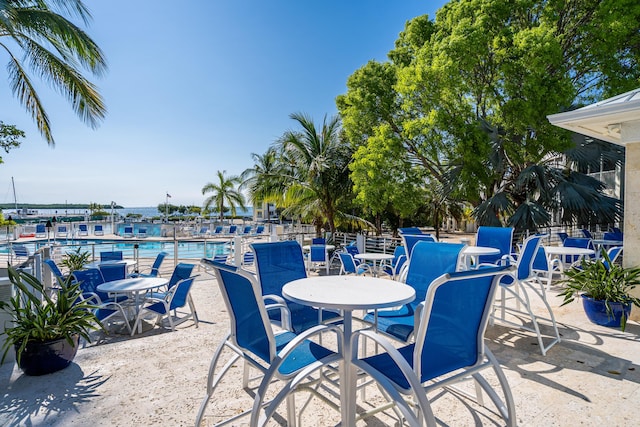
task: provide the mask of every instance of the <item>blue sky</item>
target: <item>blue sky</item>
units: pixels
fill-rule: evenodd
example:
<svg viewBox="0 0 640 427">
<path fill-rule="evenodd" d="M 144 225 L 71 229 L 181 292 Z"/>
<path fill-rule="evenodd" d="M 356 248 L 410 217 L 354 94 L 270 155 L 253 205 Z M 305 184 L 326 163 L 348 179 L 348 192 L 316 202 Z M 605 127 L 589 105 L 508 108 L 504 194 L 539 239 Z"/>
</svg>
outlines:
<svg viewBox="0 0 640 427">
<path fill-rule="evenodd" d="M 252 166 L 250 153 L 263 153 L 284 131 L 297 128 L 289 116 L 292 112 L 305 112 L 319 125 L 325 116 L 336 115 L 335 97 L 345 92 L 347 77 L 370 60 L 384 61 L 407 20 L 426 13 L 432 18 L 445 1 L 391 0 L 187 0 L 180 2 L 161 0 L 86 0 L 94 18 L 87 31 L 105 52 L 110 71 L 103 77 L 91 79 L 100 88 L 109 113 L 98 129 L 94 131 L 78 119 L 65 99 L 38 81 L 37 86 L 51 120 L 56 147 L 49 147 L 9 89 L 5 67 L 0 68 L 0 119 L 28 133 L 20 148 L 1 155 L 5 163 L 0 165 L 0 203 L 13 203 L 11 176 L 15 179 L 18 203 L 117 203 L 126 207 L 154 206 L 165 201 L 165 191 L 172 195 L 170 203 L 203 205 L 202 186 L 215 179 L 217 169 L 235 175 Z M 4 52 L 0 52 L 0 65 L 8 62 Z"/>
</svg>

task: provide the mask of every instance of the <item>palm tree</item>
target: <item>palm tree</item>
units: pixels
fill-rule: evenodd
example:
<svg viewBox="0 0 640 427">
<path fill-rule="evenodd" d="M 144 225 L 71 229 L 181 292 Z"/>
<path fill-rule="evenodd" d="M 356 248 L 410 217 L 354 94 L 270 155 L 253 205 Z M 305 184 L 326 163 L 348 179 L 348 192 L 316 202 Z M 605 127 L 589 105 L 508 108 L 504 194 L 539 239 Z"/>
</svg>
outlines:
<svg viewBox="0 0 640 427">
<path fill-rule="evenodd" d="M 214 193 L 206 199 L 204 203 L 204 210 L 209 210 L 212 205 L 218 210 L 220 217 L 221 222 L 224 216 L 225 202 L 230 206 L 232 216 L 237 216 L 236 205 L 245 210 L 245 204 L 244 196 L 235 187 L 241 184 L 241 179 L 237 176 L 225 176 L 226 171 L 217 171 L 218 183 L 207 183 L 202 189 L 202 194 Z"/>
<path fill-rule="evenodd" d="M 351 189 L 348 177 L 348 165 L 351 155 L 348 145 L 341 142 L 340 135 L 341 130 L 339 118 L 336 116 L 327 121 L 326 115 L 323 121 L 322 128 L 318 131 L 310 118 L 302 113 L 293 113 L 290 117 L 302 127 L 302 131 L 287 131 L 279 142 L 283 155 L 283 169 L 288 161 L 280 181 L 287 183 L 285 199 L 288 200 L 288 211 L 315 221 L 317 232 L 325 222 L 333 235 L 335 231 L 336 216 L 338 213 L 338 204 L 341 198 L 350 193 Z"/>
<path fill-rule="evenodd" d="M 252 153 L 251 156 L 254 163 L 254 166 L 243 171 L 240 177 L 242 181 L 239 189 L 248 189 L 251 202 L 255 204 L 267 202 L 267 206 L 266 219 L 270 219 L 269 202 L 276 202 L 281 189 L 280 170 L 281 170 L 276 149 L 271 147 L 262 155 Z"/>
<path fill-rule="evenodd" d="M 7 68 L 13 93 L 35 121 L 41 134 L 51 146 L 55 144 L 51 131 L 49 118 L 30 78 L 27 68 L 68 98 L 78 116 L 92 128 L 96 128 L 99 122 L 106 115 L 106 108 L 96 87 L 82 75 L 79 68 L 84 68 L 96 76 L 102 75 L 106 69 L 106 63 L 102 52 L 96 44 L 86 33 L 66 17 L 80 18 L 86 25 L 91 17 L 88 10 L 81 0 L 0 0 L 0 46 L 10 56 Z M 23 55 L 18 55 L 16 51 L 21 51 Z"/>
</svg>

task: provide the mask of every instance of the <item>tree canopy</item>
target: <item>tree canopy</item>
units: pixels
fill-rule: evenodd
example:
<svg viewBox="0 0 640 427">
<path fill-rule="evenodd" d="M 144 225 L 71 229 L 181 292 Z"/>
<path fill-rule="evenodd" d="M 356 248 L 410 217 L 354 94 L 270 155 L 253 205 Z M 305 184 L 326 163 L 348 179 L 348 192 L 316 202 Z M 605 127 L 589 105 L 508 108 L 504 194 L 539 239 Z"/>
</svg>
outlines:
<svg viewBox="0 0 640 427">
<path fill-rule="evenodd" d="M 584 149 L 587 143 L 578 148 L 569 133 L 551 126 L 545 116 L 609 95 L 626 91 L 637 86 L 640 79 L 640 4 L 631 0 L 611 1 L 581 0 L 573 1 L 462 0 L 449 2 L 438 11 L 433 21 L 426 14 L 408 22 L 385 63 L 370 61 L 348 78 L 347 93 L 336 98 L 346 135 L 357 148 L 352 177 L 360 200 L 378 199 L 370 193 L 380 180 L 377 174 L 357 173 L 360 164 L 377 157 L 405 175 L 400 179 L 387 180 L 386 191 L 393 193 L 412 168 L 397 168 L 398 164 L 417 165 L 423 170 L 423 186 L 442 204 L 464 200 L 476 207 L 475 217 L 482 224 L 512 224 L 518 228 L 534 230 L 549 221 L 549 211 L 561 207 L 574 219 L 585 220 L 584 214 L 599 205 L 605 219 L 616 219 L 621 205 L 603 195 L 601 184 L 584 178 L 565 164 L 550 161 L 568 150 Z"/>
</svg>

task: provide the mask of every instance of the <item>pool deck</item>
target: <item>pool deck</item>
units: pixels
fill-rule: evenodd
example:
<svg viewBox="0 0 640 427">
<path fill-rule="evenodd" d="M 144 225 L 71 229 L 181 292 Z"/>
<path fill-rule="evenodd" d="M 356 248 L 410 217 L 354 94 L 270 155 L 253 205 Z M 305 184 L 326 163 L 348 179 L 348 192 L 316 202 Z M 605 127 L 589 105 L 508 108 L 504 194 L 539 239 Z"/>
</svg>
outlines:
<svg viewBox="0 0 640 427">
<path fill-rule="evenodd" d="M 178 327 L 176 332 L 146 325 L 144 333 L 135 336 L 94 333 L 97 341 L 80 349 L 73 363 L 65 370 L 42 377 L 25 377 L 11 362 L 0 366 L 0 426 L 38 425 L 57 426 L 79 425 L 106 426 L 188 426 L 193 424 L 204 391 L 209 362 L 216 346 L 228 329 L 228 318 L 214 278 L 201 269 L 192 291 L 201 322 L 197 329 L 190 320 Z M 631 321 L 624 332 L 591 324 L 577 302 L 560 308 L 557 288 L 552 288 L 548 297 L 559 323 L 563 341 L 550 349 L 545 357 L 540 355 L 534 334 L 498 324 L 488 327 L 486 342 L 503 366 L 515 398 L 517 423 L 521 426 L 604 426 L 640 425 L 640 414 L 637 407 L 640 400 L 640 325 Z M 494 409 L 481 407 L 454 393 L 439 391 L 429 395 L 439 426 L 504 425 Z M 204 425 L 210 425 L 222 417 L 250 407 L 252 400 L 239 387 L 243 369 L 234 367 L 216 397 L 209 405 Z M 302 425 L 323 426 L 338 425 L 340 415 L 316 398 L 305 413 Z M 382 413 L 358 422 L 358 426 L 381 426 L 394 425 L 388 414 Z M 381 398 L 374 386 L 367 389 L 367 399 L 376 402 Z M 283 407 L 271 425 L 285 425 Z M 173 266 L 165 263 L 162 274 L 169 275 Z M 359 410 L 369 409 L 367 404 L 361 404 Z M 295 401 L 300 405 L 306 400 L 301 398 Z"/>
</svg>

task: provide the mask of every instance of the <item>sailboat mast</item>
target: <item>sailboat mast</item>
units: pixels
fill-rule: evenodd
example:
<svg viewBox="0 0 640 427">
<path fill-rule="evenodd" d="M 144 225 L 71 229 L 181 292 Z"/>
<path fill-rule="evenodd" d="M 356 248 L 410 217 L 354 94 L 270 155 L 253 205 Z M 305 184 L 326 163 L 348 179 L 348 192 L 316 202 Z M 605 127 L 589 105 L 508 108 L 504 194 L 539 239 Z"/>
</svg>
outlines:
<svg viewBox="0 0 640 427">
<path fill-rule="evenodd" d="M 12 185 L 13 189 L 14 201 L 16 213 L 18 213 L 18 209 L 16 193 L 15 188 L 14 177 L 12 177 Z"/>
</svg>

